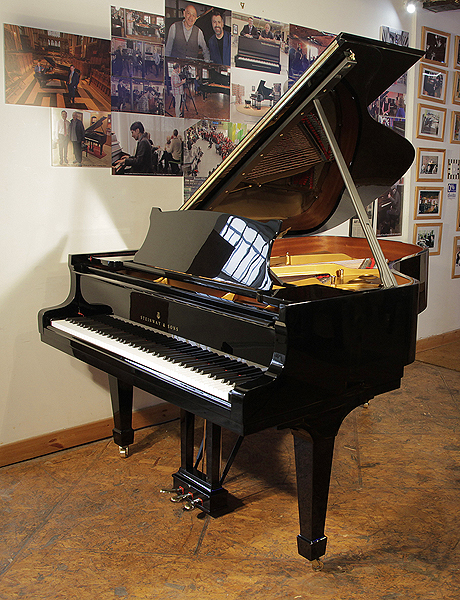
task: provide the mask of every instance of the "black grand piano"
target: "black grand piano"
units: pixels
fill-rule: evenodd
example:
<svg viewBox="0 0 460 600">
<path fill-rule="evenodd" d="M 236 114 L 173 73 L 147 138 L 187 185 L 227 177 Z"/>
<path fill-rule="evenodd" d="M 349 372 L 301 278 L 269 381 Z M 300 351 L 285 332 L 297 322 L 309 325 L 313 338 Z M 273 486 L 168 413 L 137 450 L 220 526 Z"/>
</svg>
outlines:
<svg viewBox="0 0 460 600">
<path fill-rule="evenodd" d="M 244 436 L 272 427 L 290 428 L 294 436 L 300 521 L 298 553 L 317 564 L 326 550 L 325 522 L 334 440 L 343 419 L 356 407 L 364 404 L 377 395 L 399 387 L 405 365 L 414 361 L 417 315 L 426 305 L 427 252 L 415 245 L 377 240 L 363 208 L 403 175 L 413 161 L 414 151 L 409 142 L 369 117 L 367 106 L 420 58 L 422 52 L 342 33 L 278 103 L 266 114 L 179 211 L 166 212 L 153 208 L 148 236 L 139 250 L 73 255 L 69 262 L 72 280 L 69 298 L 60 306 L 42 310 L 38 316 L 42 341 L 108 373 L 114 416 L 114 440 L 125 457 L 133 440 L 131 420 L 133 386 L 140 388 L 181 407 L 181 465 L 173 476 L 174 498 L 215 516 L 229 509 L 224 480 Z M 355 215 L 359 218 L 367 239 L 317 235 Z M 220 446 L 222 427 L 236 433 L 237 441 L 224 466 Z M 206 420 L 204 449 L 195 456 L 195 420 L 197 416 Z"/>
<path fill-rule="evenodd" d="M 85 129 L 84 142 L 87 146 L 87 150 L 96 155 L 101 159 L 103 155 L 103 147 L 107 141 L 107 133 L 101 128 L 103 122 L 107 119 L 106 115 L 98 119 L 94 119 L 90 126 Z M 95 152 L 95 145 L 98 149 L 97 154 Z"/>
</svg>

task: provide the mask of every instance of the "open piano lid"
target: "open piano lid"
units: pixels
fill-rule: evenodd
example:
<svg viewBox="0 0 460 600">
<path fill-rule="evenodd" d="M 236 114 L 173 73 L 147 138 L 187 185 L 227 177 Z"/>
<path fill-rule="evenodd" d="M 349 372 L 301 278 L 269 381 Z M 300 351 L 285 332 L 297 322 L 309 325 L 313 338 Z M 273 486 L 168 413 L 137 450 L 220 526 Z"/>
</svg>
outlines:
<svg viewBox="0 0 460 600">
<path fill-rule="evenodd" d="M 261 291 L 270 291 L 274 277 L 269 268 L 270 254 L 274 239 L 280 231 L 289 236 L 311 234 L 327 230 L 358 214 L 379 270 L 384 287 L 393 287 L 396 283 L 365 214 L 364 207 L 381 195 L 406 172 L 414 159 L 414 149 L 409 142 L 390 129 L 378 123 L 369 115 L 367 107 L 423 55 L 421 51 L 341 33 L 298 81 L 258 123 L 185 204 L 177 212 L 163 213 L 158 209 L 152 209 L 150 229 L 133 262 L 161 273 L 185 279 L 197 277 L 201 280 L 222 282 Z M 243 232 L 240 237 L 230 234 L 238 218 L 242 225 L 241 232 L 252 231 L 254 245 L 248 244 Z M 233 269 L 239 260 L 246 269 Z M 254 271 L 252 280 L 246 276 L 249 269 Z M 256 264 L 251 260 L 257 255 Z"/>
<path fill-rule="evenodd" d="M 282 229 L 288 235 L 302 235 L 323 232 L 342 223 L 356 214 L 314 105 L 315 99 L 320 101 L 364 205 L 368 204 L 384 193 L 406 172 L 414 159 L 414 150 L 411 144 L 392 130 L 378 123 L 369 115 L 367 107 L 414 64 L 423 55 L 423 51 L 341 33 L 294 85 L 258 123 L 181 208 L 185 209 L 216 210 L 257 220 L 279 219 L 283 221 Z"/>
</svg>

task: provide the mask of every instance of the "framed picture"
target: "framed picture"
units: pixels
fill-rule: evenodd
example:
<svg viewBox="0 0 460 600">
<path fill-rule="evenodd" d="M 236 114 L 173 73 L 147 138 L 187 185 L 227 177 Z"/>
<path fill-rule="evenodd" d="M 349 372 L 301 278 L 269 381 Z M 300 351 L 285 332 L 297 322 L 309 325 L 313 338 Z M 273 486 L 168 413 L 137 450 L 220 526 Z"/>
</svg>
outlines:
<svg viewBox="0 0 460 600">
<path fill-rule="evenodd" d="M 425 148 L 417 148 L 417 181 L 426 181 L 439 182 L 443 180 L 444 165 L 445 159 L 445 149 L 440 150 Z"/>
<path fill-rule="evenodd" d="M 425 27 L 422 27 L 422 48 L 425 52 L 424 61 L 446 67 L 448 66 L 449 54 L 450 34 L 440 31 Z"/>
<path fill-rule="evenodd" d="M 450 142 L 453 143 L 460 143 L 460 112 L 452 111 L 451 119 L 451 123 Z"/>
<path fill-rule="evenodd" d="M 442 223 L 414 223 L 414 236 L 413 243 L 423 248 L 428 248 L 430 255 L 439 255 L 440 253 L 442 229 Z"/>
<path fill-rule="evenodd" d="M 455 71 L 454 74 L 453 88 L 452 95 L 452 102 L 455 104 L 460 104 L 460 71 Z"/>
<path fill-rule="evenodd" d="M 446 99 L 448 72 L 434 66 L 421 64 L 420 66 L 419 78 L 418 97 L 422 99 L 440 103 L 445 103 Z"/>
<path fill-rule="evenodd" d="M 456 226 L 456 230 L 459 231 L 460 231 L 460 198 L 459 196 L 458 202 L 457 219 Z"/>
<path fill-rule="evenodd" d="M 437 218 L 441 218 L 442 199 L 443 193 L 443 188 L 425 187 L 416 187 L 416 195 L 414 219 L 419 219 L 428 218 L 432 219 Z"/>
<path fill-rule="evenodd" d="M 456 236 L 454 239 L 453 249 L 452 270 L 452 278 L 460 278 L 460 236 Z"/>
<path fill-rule="evenodd" d="M 456 69 L 460 69 L 460 36 L 456 36 L 455 38 L 454 55 L 454 68 Z"/>
<path fill-rule="evenodd" d="M 446 115 L 447 111 L 446 109 L 422 104 L 418 104 L 417 127 L 417 138 L 438 141 L 443 141 L 444 137 Z"/>
</svg>

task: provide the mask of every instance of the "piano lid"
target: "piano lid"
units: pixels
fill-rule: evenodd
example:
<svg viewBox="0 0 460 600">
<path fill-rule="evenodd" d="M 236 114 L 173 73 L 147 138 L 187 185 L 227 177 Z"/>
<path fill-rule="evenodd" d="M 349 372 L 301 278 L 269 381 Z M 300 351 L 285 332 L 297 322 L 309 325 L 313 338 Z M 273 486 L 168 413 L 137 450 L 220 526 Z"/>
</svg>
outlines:
<svg viewBox="0 0 460 600">
<path fill-rule="evenodd" d="M 423 56 L 422 51 L 347 34 L 341 33 L 294 85 L 258 123 L 180 209 L 216 210 L 257 220 L 281 219 L 287 235 L 301 235 L 325 231 L 353 217 L 356 213 L 321 122 L 315 103 L 320 102 L 364 205 L 368 204 L 384 193 L 406 172 L 414 159 L 414 150 L 410 142 L 372 118 L 366 107 Z"/>
<path fill-rule="evenodd" d="M 88 133 L 94 131 L 99 128 L 107 117 L 105 116 L 104 116 L 100 118 L 87 128 L 86 127 L 85 133 Z"/>
</svg>

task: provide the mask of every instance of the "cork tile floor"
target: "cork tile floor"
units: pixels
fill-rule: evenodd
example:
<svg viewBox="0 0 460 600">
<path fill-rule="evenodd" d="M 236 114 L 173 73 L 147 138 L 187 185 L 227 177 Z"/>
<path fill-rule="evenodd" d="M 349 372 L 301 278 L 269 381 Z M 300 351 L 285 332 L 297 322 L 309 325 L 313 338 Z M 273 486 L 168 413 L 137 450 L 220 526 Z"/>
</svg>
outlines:
<svg viewBox="0 0 460 600">
<path fill-rule="evenodd" d="M 169 485 L 179 459 L 178 422 L 173 422 L 138 431 L 130 458 L 122 459 L 110 439 L 0 469 L 0 489 L 2 516 L 0 523 L 0 599 L 67 600 L 221 599 L 240 600 L 316 599 L 327 600 L 458 600 L 460 593 L 460 372 L 416 361 L 407 368 L 401 389 L 381 396 L 350 414 L 343 424 L 336 443 L 327 524 L 328 547 L 322 572 L 315 572 L 296 550 L 298 527 L 292 437 L 289 432 L 272 430 L 246 437 L 225 486 L 243 502 L 236 511 L 214 520 L 197 511 L 186 512 L 158 490 Z"/>
</svg>

